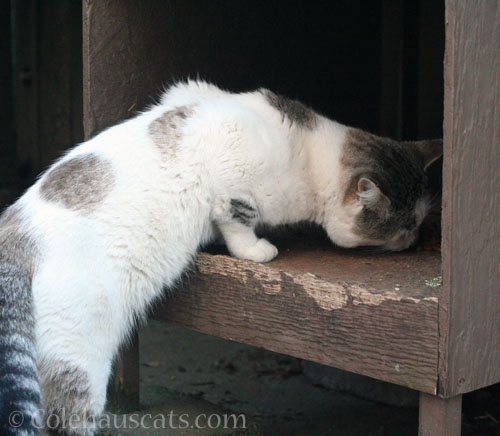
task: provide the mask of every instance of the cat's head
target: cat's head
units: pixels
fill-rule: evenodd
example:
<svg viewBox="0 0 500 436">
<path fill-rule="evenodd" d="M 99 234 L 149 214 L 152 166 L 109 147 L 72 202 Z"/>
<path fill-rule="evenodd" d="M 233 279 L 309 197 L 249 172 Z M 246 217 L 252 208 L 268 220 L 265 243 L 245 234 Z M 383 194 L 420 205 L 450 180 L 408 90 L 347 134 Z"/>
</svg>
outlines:
<svg viewBox="0 0 500 436">
<path fill-rule="evenodd" d="M 431 200 L 426 171 L 430 164 L 442 155 L 442 140 L 435 140 L 412 142 L 400 142 L 370 134 L 358 129 L 350 129 L 347 133 L 341 162 L 343 171 L 344 189 L 341 206 L 343 219 L 342 234 L 336 234 L 335 226 L 328 231 L 333 240 L 341 245 L 350 247 L 363 246 L 378 246 L 388 250 L 401 251 L 412 245 L 418 236 L 418 229 L 428 212 Z"/>
</svg>

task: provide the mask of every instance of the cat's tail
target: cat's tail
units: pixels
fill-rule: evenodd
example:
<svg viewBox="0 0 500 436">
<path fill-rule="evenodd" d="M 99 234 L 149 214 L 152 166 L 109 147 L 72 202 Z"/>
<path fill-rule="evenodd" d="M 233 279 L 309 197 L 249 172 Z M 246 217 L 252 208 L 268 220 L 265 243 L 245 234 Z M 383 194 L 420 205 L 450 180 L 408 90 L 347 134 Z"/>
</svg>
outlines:
<svg viewBox="0 0 500 436">
<path fill-rule="evenodd" d="M 41 405 L 41 397 L 35 357 L 34 330 L 34 318 L 31 285 L 31 280 L 24 268 L 4 262 L 0 263 L 0 436 L 36 436 L 41 423 L 40 409 Z"/>
</svg>

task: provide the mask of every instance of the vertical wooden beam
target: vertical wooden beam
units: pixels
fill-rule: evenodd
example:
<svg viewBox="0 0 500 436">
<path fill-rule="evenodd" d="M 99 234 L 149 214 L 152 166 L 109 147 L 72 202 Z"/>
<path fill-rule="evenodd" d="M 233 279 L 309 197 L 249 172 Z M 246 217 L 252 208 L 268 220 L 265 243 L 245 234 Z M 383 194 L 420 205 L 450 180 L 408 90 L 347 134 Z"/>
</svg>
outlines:
<svg viewBox="0 0 500 436">
<path fill-rule="evenodd" d="M 137 14 L 128 14 L 130 7 L 136 6 L 141 11 L 143 6 L 129 0 L 123 2 L 116 0 L 104 1 L 82 0 L 82 52 L 83 90 L 83 131 L 85 141 L 104 128 L 117 122 L 129 115 L 129 108 L 135 107 L 137 90 L 130 82 L 130 78 L 136 74 L 137 65 L 134 56 L 141 52 L 129 39 L 130 35 L 135 33 L 130 31 L 128 20 L 130 16 L 136 19 L 145 29 L 137 34 L 136 44 L 143 44 L 143 35 L 151 26 Z M 107 393 L 107 409 L 115 413 L 126 413 L 138 410 L 140 401 L 139 392 L 139 342 L 137 331 L 128 345 L 122 347 L 117 355 Z M 150 68 L 141 68 L 141 71 L 148 73 Z M 143 88 L 147 88 L 146 82 Z"/>
<path fill-rule="evenodd" d="M 112 377 L 108 385 L 107 409 L 113 413 L 118 413 L 120 414 L 133 412 L 138 410 L 140 401 L 139 392 L 139 340 L 137 332 L 135 332 L 130 343 L 123 346 L 118 354 L 114 365 Z"/>
<path fill-rule="evenodd" d="M 445 103 L 444 142 L 443 235 L 443 289 L 440 296 L 439 324 L 440 328 L 439 365 L 440 395 L 450 397 L 477 389 L 500 381 L 500 288 L 500 196 L 498 190 L 500 180 L 500 2 L 493 0 L 472 1 L 464 0 L 447 0 L 446 7 Z"/>
<path fill-rule="evenodd" d="M 421 392 L 419 406 L 419 436 L 460 436 L 461 432 L 461 419 L 462 397 L 461 395 L 451 398 L 445 399 L 427 394 Z"/>
</svg>

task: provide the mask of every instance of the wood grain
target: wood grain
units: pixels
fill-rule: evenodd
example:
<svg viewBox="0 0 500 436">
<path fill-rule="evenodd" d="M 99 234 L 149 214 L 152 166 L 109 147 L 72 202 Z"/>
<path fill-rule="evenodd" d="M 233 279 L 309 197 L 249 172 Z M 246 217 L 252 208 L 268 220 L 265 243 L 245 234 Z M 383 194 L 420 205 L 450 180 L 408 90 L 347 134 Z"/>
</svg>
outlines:
<svg viewBox="0 0 500 436">
<path fill-rule="evenodd" d="M 166 303 L 156 308 L 155 317 L 206 333 L 242 342 L 399 384 L 430 393 L 436 393 L 437 376 L 437 290 L 426 285 L 425 280 L 434 278 L 439 272 L 440 262 L 434 253 L 413 253 L 400 256 L 368 256 L 354 255 L 333 248 L 305 250 L 302 246 L 289 251 L 281 245 L 281 253 L 277 260 L 265 265 L 236 259 L 224 255 L 200 254 L 195 267 L 182 289 L 175 291 Z M 403 268 L 408 263 L 412 268 Z"/>
<path fill-rule="evenodd" d="M 480 388 L 500 381 L 500 242 L 500 197 L 498 188 L 500 183 L 500 3 L 495 0 L 471 1 L 463 0 L 448 0 L 446 4 L 446 41 L 445 85 L 443 228 L 443 270 L 444 288 L 440 300 L 440 394 L 448 397 Z"/>
<path fill-rule="evenodd" d="M 462 396 L 460 395 L 449 399 L 445 399 L 423 393 L 421 392 L 419 406 L 419 436 L 461 436 L 461 424 Z"/>
</svg>

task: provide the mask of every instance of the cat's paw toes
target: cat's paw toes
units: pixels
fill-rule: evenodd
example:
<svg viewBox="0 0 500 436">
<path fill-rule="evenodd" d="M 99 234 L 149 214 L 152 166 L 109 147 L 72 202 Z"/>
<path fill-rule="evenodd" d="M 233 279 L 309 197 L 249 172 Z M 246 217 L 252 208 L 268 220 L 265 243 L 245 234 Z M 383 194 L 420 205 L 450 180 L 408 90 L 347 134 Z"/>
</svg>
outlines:
<svg viewBox="0 0 500 436">
<path fill-rule="evenodd" d="M 257 247 L 261 250 L 263 254 L 261 259 L 256 261 L 261 262 L 266 262 L 270 261 L 276 257 L 278 253 L 278 249 L 275 246 L 265 239 L 259 239 L 256 244 Z"/>
<path fill-rule="evenodd" d="M 278 250 L 275 246 L 265 239 L 259 239 L 253 246 L 247 247 L 243 249 L 238 250 L 238 253 L 235 253 L 236 257 L 243 259 L 250 260 L 257 262 L 267 262 L 275 258 L 278 254 Z"/>
</svg>

